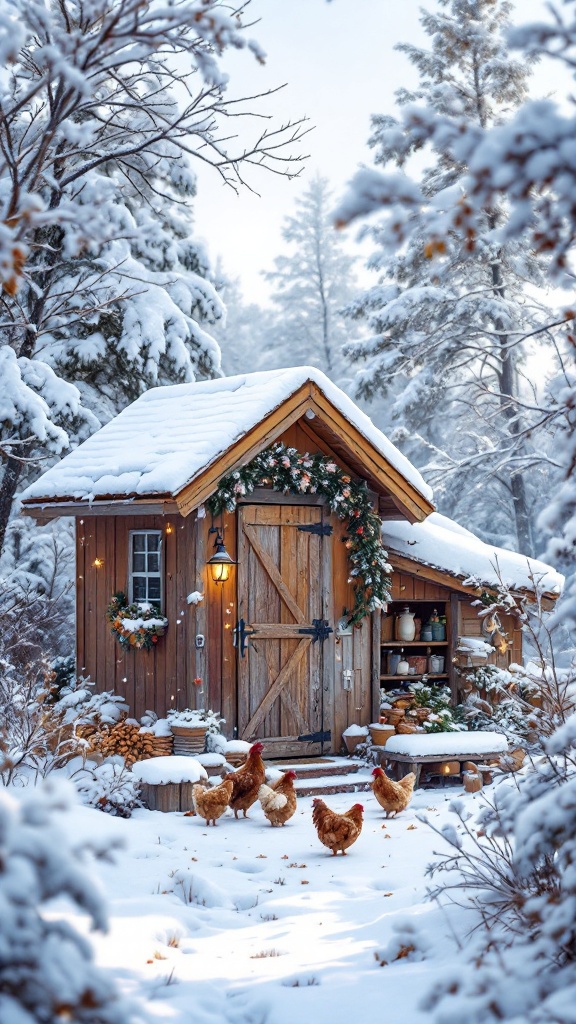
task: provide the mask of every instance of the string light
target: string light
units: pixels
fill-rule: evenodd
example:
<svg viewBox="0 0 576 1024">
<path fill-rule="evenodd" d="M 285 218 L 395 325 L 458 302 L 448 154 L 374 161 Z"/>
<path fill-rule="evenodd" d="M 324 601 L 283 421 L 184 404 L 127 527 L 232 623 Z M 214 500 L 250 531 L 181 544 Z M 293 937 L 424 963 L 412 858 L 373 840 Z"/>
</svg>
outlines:
<svg viewBox="0 0 576 1024">
<path fill-rule="evenodd" d="M 104 564 L 102 559 L 98 557 L 96 557 L 93 562 L 93 566 L 97 568 L 99 568 Z"/>
</svg>

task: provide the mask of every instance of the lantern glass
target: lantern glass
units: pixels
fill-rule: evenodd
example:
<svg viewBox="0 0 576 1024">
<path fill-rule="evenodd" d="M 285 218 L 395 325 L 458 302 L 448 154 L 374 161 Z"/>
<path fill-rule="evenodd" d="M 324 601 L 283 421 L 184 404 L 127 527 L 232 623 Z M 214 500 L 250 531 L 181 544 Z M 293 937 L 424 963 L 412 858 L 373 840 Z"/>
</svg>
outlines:
<svg viewBox="0 0 576 1024">
<path fill-rule="evenodd" d="M 210 567 L 213 581 L 219 583 L 227 581 L 230 575 L 230 566 L 235 564 L 233 560 L 226 550 L 222 535 L 219 530 L 214 530 L 217 534 L 215 544 L 214 542 L 215 552 L 208 560 L 208 564 Z"/>
<path fill-rule="evenodd" d="M 218 583 L 228 581 L 230 574 L 230 562 L 221 562 L 209 561 L 213 581 Z"/>
</svg>

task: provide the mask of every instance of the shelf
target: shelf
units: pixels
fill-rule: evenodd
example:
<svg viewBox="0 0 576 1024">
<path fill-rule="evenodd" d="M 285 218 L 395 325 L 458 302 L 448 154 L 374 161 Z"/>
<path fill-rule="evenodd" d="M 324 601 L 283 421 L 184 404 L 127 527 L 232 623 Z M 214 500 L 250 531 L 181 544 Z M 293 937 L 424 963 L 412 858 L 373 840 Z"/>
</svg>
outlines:
<svg viewBox="0 0 576 1024">
<path fill-rule="evenodd" d="M 381 641 L 380 646 L 383 647 L 396 647 L 400 648 L 404 647 L 425 646 L 448 646 L 448 640 L 440 641 L 428 641 L 416 640 L 414 641 Z"/>
<path fill-rule="evenodd" d="M 448 679 L 448 674 L 446 673 L 439 674 L 429 673 L 425 673 L 421 674 L 408 674 L 410 675 L 394 674 L 380 675 L 380 680 L 397 680 L 402 682 L 422 679 L 425 675 L 429 679 Z"/>
</svg>

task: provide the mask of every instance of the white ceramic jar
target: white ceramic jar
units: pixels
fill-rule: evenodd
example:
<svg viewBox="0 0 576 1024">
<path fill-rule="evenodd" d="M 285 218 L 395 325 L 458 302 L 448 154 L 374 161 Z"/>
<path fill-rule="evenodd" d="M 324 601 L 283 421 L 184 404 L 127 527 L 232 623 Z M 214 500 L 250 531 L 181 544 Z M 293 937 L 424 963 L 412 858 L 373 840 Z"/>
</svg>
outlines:
<svg viewBox="0 0 576 1024">
<path fill-rule="evenodd" d="M 399 617 L 398 624 L 398 638 L 403 641 L 408 642 L 414 641 L 416 629 L 414 621 L 415 613 L 410 611 L 409 607 L 405 607 Z"/>
</svg>

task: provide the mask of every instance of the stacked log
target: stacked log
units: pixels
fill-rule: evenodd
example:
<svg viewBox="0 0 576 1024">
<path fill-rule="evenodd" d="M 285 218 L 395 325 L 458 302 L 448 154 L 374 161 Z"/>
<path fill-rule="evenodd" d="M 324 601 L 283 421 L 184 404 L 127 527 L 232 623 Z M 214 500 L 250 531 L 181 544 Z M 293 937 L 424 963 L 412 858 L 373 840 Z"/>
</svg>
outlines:
<svg viewBox="0 0 576 1024">
<path fill-rule="evenodd" d="M 123 757 L 128 768 L 137 761 L 155 757 L 172 755 L 173 749 L 173 735 L 157 736 L 150 730 L 143 728 L 137 721 L 126 719 L 111 726 L 106 725 L 94 726 L 84 726 L 77 730 L 79 735 L 88 742 L 88 754 L 94 752 L 100 754 L 104 757 L 118 755 Z"/>
</svg>

